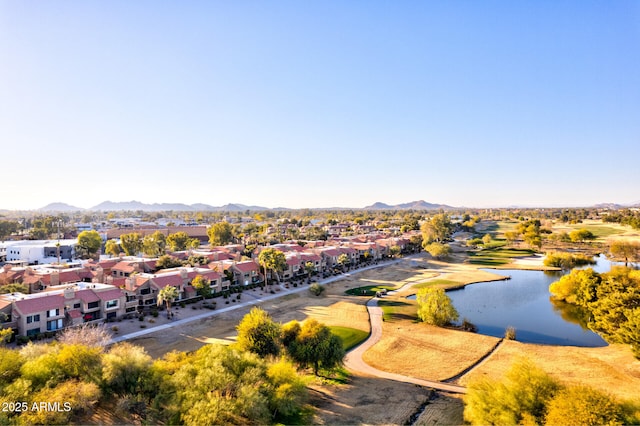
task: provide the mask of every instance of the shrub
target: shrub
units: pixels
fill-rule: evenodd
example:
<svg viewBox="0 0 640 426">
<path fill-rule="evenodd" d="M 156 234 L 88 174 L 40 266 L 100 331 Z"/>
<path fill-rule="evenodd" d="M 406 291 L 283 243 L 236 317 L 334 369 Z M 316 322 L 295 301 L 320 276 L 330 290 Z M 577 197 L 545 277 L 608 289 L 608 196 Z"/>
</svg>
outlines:
<svg viewBox="0 0 640 426">
<path fill-rule="evenodd" d="M 473 333 L 477 332 L 477 326 L 469 321 L 467 318 L 464 318 L 462 323 L 461 327 L 464 331 L 475 332 Z"/>
<path fill-rule="evenodd" d="M 325 287 L 317 283 L 313 283 L 309 288 L 309 291 L 316 296 L 320 296 L 325 290 Z"/>
<path fill-rule="evenodd" d="M 505 331 L 505 339 L 510 340 L 516 340 L 516 331 L 515 327 L 511 326 L 508 326 Z"/>
</svg>

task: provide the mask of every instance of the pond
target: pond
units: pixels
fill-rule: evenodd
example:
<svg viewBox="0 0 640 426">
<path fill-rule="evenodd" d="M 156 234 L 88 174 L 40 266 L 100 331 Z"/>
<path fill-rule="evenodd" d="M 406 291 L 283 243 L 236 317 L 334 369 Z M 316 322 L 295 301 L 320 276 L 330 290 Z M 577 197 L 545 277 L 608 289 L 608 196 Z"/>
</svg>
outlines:
<svg viewBox="0 0 640 426">
<path fill-rule="evenodd" d="M 560 278 L 563 273 L 557 272 L 527 271 L 523 270 L 487 270 L 502 275 L 510 276 L 511 280 L 480 283 L 469 285 L 462 289 L 447 292 L 460 316 L 460 321 L 465 318 L 478 327 L 478 333 L 504 338 L 506 328 L 510 326 L 515 328 L 517 341 L 532 343 L 590 347 L 606 346 L 607 344 L 601 337 L 587 328 L 585 324 L 581 324 L 580 318 L 583 313 L 570 305 L 550 301 L 549 285 Z M 607 272 L 612 264 L 601 255 L 593 267 L 597 272 Z"/>
</svg>

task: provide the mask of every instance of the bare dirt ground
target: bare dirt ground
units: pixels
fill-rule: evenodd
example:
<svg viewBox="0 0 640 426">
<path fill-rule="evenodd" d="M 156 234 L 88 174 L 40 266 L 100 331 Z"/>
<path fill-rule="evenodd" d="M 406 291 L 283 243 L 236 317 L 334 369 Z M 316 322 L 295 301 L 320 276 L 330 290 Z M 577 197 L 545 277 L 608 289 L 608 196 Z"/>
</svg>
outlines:
<svg viewBox="0 0 640 426">
<path fill-rule="evenodd" d="M 388 424 L 407 424 L 412 416 L 428 401 L 431 394 L 430 390 L 415 385 L 383 379 L 353 375 L 350 379 L 350 383 L 343 385 L 333 385 L 311 386 L 311 398 L 309 402 L 316 410 L 312 422 L 319 425 Z M 447 418 L 443 413 L 439 418 Z"/>
</svg>

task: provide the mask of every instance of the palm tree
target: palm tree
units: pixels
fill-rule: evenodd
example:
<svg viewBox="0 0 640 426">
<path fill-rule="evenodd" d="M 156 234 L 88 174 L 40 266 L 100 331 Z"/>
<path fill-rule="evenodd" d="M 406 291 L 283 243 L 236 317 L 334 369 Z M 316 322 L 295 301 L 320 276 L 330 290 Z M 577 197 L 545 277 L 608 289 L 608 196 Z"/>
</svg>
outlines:
<svg viewBox="0 0 640 426">
<path fill-rule="evenodd" d="M 286 266 L 286 258 L 283 252 L 272 248 L 266 248 L 259 253 L 258 259 L 260 264 L 264 267 L 265 273 L 265 282 L 267 279 L 267 271 L 271 270 L 275 273 L 278 283 L 280 283 L 280 280 L 278 272 L 284 270 Z"/>
<path fill-rule="evenodd" d="M 178 288 L 168 285 L 159 291 L 157 299 L 157 304 L 159 305 L 165 302 L 167 309 L 167 315 L 169 319 L 171 316 L 171 303 L 179 297 Z"/>
<path fill-rule="evenodd" d="M 310 283 L 311 279 L 311 273 L 315 271 L 315 267 L 312 261 L 307 261 L 304 266 L 305 272 L 307 273 L 308 283 Z"/>
</svg>

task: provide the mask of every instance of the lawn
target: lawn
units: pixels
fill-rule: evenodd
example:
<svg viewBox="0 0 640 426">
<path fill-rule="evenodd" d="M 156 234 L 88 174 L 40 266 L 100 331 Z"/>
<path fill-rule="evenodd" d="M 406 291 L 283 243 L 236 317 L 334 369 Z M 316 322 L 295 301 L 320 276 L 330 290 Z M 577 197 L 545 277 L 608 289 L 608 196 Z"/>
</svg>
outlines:
<svg viewBox="0 0 640 426">
<path fill-rule="evenodd" d="M 383 321 L 390 321 L 404 319 L 415 321 L 417 320 L 416 309 L 416 305 L 413 303 L 395 299 L 384 299 L 378 301 L 378 306 L 382 309 L 383 315 Z"/>
<path fill-rule="evenodd" d="M 375 296 L 377 292 L 383 290 L 383 289 L 388 291 L 393 290 L 397 288 L 397 286 L 379 285 L 372 285 L 370 286 L 365 286 L 353 288 L 346 291 L 346 294 L 354 296 Z"/>
<path fill-rule="evenodd" d="M 481 265 L 494 266 L 504 265 L 510 263 L 513 258 L 532 256 L 535 252 L 529 249 L 522 249 L 504 248 L 498 247 L 500 248 L 486 249 L 476 252 L 468 252 L 469 256 L 469 263 Z"/>
<path fill-rule="evenodd" d="M 444 279 L 436 279 L 423 282 L 419 283 L 412 286 L 413 289 L 418 289 L 435 286 L 448 288 L 453 287 L 459 286 L 462 282 L 452 280 Z"/>
<path fill-rule="evenodd" d="M 605 224 L 572 224 L 568 226 L 574 230 L 585 229 L 589 231 L 594 234 L 598 238 L 605 238 L 610 236 L 624 233 L 624 230 Z"/>
<path fill-rule="evenodd" d="M 337 326 L 330 326 L 331 332 L 339 337 L 342 341 L 343 347 L 346 352 L 368 338 L 369 333 L 362 330 L 347 327 Z"/>
</svg>

